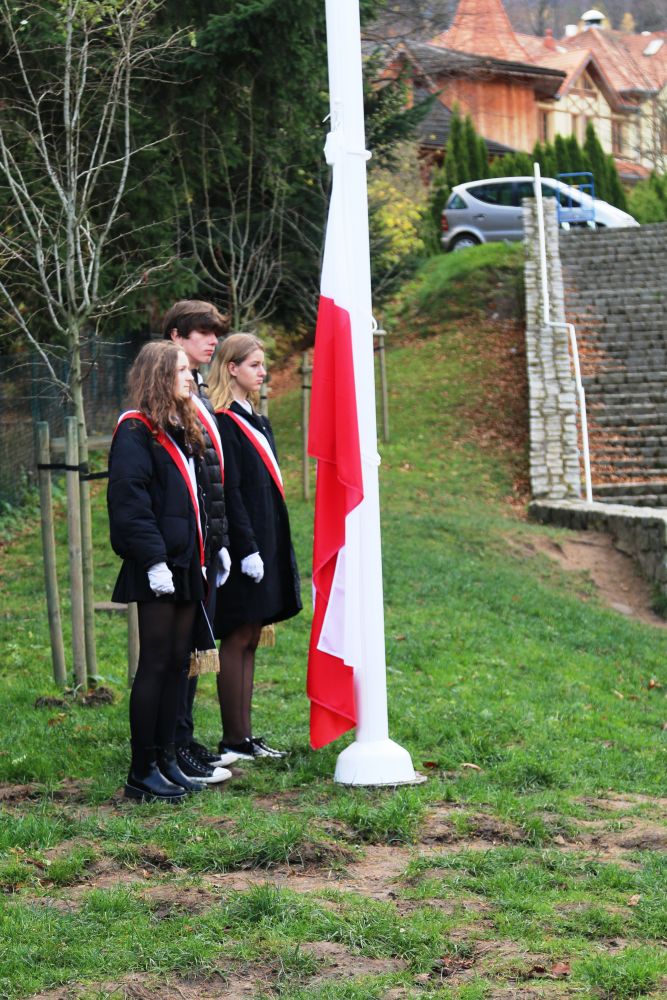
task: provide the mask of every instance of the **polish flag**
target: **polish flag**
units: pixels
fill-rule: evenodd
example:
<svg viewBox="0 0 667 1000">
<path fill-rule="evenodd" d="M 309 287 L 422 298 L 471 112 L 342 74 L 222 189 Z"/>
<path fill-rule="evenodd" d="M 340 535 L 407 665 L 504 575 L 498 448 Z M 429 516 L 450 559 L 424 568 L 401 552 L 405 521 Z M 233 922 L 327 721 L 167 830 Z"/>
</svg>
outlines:
<svg viewBox="0 0 667 1000">
<path fill-rule="evenodd" d="M 358 546 L 349 542 L 357 535 L 353 512 L 364 499 L 356 391 L 353 357 L 350 292 L 353 283 L 349 279 L 341 199 L 334 170 L 334 182 L 326 235 L 314 353 L 308 451 L 317 462 L 313 556 L 314 611 L 309 649 L 307 691 L 311 703 L 310 740 L 313 750 L 326 745 L 357 724 L 354 689 L 354 668 L 359 666 L 361 633 L 359 587 Z"/>
</svg>

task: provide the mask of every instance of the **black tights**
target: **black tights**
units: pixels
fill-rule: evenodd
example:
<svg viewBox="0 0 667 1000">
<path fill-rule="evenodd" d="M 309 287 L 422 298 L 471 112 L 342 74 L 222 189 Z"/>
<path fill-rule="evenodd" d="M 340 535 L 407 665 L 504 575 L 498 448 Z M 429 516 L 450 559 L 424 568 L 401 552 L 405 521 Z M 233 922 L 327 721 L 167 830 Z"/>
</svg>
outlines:
<svg viewBox="0 0 667 1000">
<path fill-rule="evenodd" d="M 178 709 L 183 665 L 190 652 L 196 605 L 194 602 L 156 601 L 138 603 L 138 615 L 140 650 L 138 666 L 130 697 L 130 726 L 132 745 L 137 749 L 147 749 L 166 746 L 173 743 Z"/>
<path fill-rule="evenodd" d="M 253 689 L 255 654 L 262 628 L 261 623 L 248 623 L 240 626 L 233 632 L 222 640 L 220 646 L 220 671 L 217 677 L 217 684 L 223 731 L 223 742 L 237 744 L 252 736 L 251 719 L 251 705 Z"/>
</svg>

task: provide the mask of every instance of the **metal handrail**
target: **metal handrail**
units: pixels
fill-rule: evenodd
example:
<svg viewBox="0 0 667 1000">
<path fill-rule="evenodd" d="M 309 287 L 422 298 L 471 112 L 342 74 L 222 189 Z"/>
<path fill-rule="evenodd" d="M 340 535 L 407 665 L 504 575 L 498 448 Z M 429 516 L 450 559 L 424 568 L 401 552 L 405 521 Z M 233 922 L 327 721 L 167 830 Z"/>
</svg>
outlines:
<svg viewBox="0 0 667 1000">
<path fill-rule="evenodd" d="M 543 322 L 545 326 L 568 330 L 572 353 L 574 372 L 580 412 L 586 498 L 587 502 L 592 502 L 592 486 L 585 391 L 582 383 L 575 326 L 571 323 L 551 320 L 551 312 L 547 265 L 544 215 L 541 180 L 541 172 L 539 163 L 534 163 L 534 185 L 537 208 L 543 312 Z"/>
</svg>

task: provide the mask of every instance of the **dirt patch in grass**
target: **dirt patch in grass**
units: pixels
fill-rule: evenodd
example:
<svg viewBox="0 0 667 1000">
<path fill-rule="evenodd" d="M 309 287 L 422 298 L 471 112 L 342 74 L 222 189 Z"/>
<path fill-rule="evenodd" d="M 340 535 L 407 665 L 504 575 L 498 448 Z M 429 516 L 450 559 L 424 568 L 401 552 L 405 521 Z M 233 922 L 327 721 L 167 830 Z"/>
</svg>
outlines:
<svg viewBox="0 0 667 1000">
<path fill-rule="evenodd" d="M 40 798 L 42 792 L 39 786 L 34 784 L 24 784 L 20 785 L 12 784 L 2 784 L 0 787 L 0 804 L 4 806 L 15 804 L 21 804 L 32 799 Z"/>
<path fill-rule="evenodd" d="M 47 794 L 43 785 L 37 783 L 21 784 L 4 783 L 0 785 L 0 806 L 22 805 L 28 801 L 48 797 L 56 801 L 66 803 L 81 803 L 86 801 L 91 784 L 90 779 L 63 779 L 57 787 Z"/>
<path fill-rule="evenodd" d="M 35 995 L 32 1000 L 75 1000 L 83 996 L 100 995 L 112 1000 L 219 1000 L 246 1000 L 272 988 L 279 978 L 280 969 L 270 963 L 261 966 L 253 963 L 242 963 L 232 960 L 228 968 L 222 967 L 217 973 L 200 978 L 171 976 L 163 981 L 145 974 L 133 974 L 116 981 L 95 983 L 86 985 L 69 985 Z M 320 986 L 331 980 L 343 977 L 347 981 L 364 976 L 396 973 L 405 969 L 406 963 L 399 959 L 367 957 L 350 953 L 344 946 L 332 942 L 319 941 L 302 944 L 301 951 L 312 956 L 322 968 L 308 979 L 308 984 L 314 987 Z M 281 996 L 288 996 L 282 987 Z"/>
<path fill-rule="evenodd" d="M 644 806 L 650 807 L 651 811 L 667 818 L 667 798 L 654 797 L 637 793 L 619 793 L 609 792 L 604 797 L 596 798 L 587 797 L 580 800 L 587 805 L 600 810 L 623 814 L 628 814 Z"/>
<path fill-rule="evenodd" d="M 526 834 L 519 827 L 485 814 L 466 815 L 462 820 L 460 807 L 445 805 L 434 809 L 425 821 L 420 834 L 420 842 L 427 845 L 450 844 L 462 845 L 469 850 L 486 849 L 497 844 L 522 843 L 528 839 Z M 464 829 L 457 829 L 457 817 Z"/>
<path fill-rule="evenodd" d="M 200 979 L 170 977 L 163 982 L 143 974 L 133 974 L 120 980 L 81 985 L 66 986 L 35 995 L 31 1000 L 73 1000 L 93 994 L 103 996 L 109 1000 L 220 1000 L 246 1000 L 255 995 L 261 986 L 269 987 L 270 981 L 269 969 L 259 973 L 249 966 L 244 975 L 227 979 L 222 974 Z"/>
<path fill-rule="evenodd" d="M 220 899 L 219 895 L 215 894 L 204 888 L 198 887 L 185 887 L 174 884 L 160 884 L 146 887 L 140 894 L 142 899 L 151 907 L 156 917 L 160 919 L 168 917 L 175 913 L 183 913 L 196 914 L 206 911 L 216 904 Z"/>
<path fill-rule="evenodd" d="M 253 869 L 247 871 L 205 875 L 202 880 L 207 885 L 229 890 L 244 891 L 254 886 L 270 883 L 276 886 L 298 892 L 317 892 L 323 889 L 340 889 L 340 891 L 357 893 L 375 899 L 385 900 L 395 897 L 396 881 L 404 872 L 412 855 L 408 848 L 381 845 L 365 847 L 363 859 L 349 860 L 354 857 L 349 851 L 344 868 L 324 868 L 320 865 L 308 867 L 289 865 L 277 866 L 268 871 Z"/>
<path fill-rule="evenodd" d="M 323 963 L 322 971 L 309 980 L 309 985 L 316 985 L 341 974 L 347 979 L 351 979 L 368 975 L 379 975 L 398 972 L 406 969 L 406 963 L 400 959 L 390 958 L 370 958 L 366 956 L 351 953 L 342 944 L 326 941 L 304 943 L 301 947 L 302 951 L 311 955 Z"/>
<path fill-rule="evenodd" d="M 524 557 L 541 553 L 556 561 L 563 570 L 586 574 L 596 587 L 600 600 L 609 607 L 623 615 L 663 629 L 667 628 L 667 622 L 652 610 L 653 595 L 650 584 L 641 576 L 633 559 L 615 547 L 612 538 L 608 535 L 596 532 L 582 532 L 576 537 L 557 540 L 535 534 L 530 540 L 508 538 L 508 543 Z"/>
</svg>

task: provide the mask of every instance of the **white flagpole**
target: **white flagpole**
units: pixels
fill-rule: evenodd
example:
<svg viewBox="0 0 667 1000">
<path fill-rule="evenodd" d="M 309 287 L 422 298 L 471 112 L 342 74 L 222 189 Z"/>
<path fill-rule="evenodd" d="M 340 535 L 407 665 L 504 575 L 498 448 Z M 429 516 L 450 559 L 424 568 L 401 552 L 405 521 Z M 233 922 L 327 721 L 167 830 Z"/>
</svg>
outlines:
<svg viewBox="0 0 667 1000">
<path fill-rule="evenodd" d="M 357 721 L 355 741 L 339 755 L 333 780 L 348 785 L 392 785 L 418 781 L 409 753 L 389 738 L 388 728 L 381 546 L 375 392 L 366 162 L 369 156 L 365 149 L 361 44 L 358 0 L 326 0 L 326 12 L 331 122 L 331 132 L 327 141 L 327 160 L 334 164 L 334 182 L 341 196 L 349 298 L 364 495 L 362 503 L 346 517 L 346 552 L 358 554 L 358 558 L 346 560 L 346 569 L 359 576 L 345 588 L 356 596 L 350 610 L 355 615 L 359 662 L 353 663 Z"/>
</svg>

